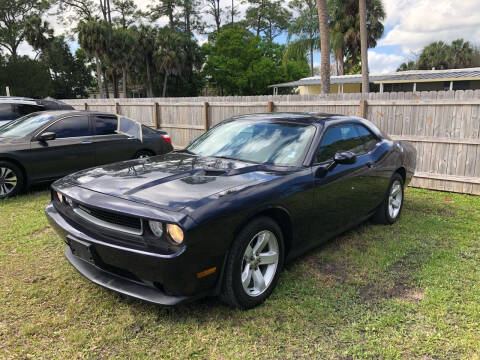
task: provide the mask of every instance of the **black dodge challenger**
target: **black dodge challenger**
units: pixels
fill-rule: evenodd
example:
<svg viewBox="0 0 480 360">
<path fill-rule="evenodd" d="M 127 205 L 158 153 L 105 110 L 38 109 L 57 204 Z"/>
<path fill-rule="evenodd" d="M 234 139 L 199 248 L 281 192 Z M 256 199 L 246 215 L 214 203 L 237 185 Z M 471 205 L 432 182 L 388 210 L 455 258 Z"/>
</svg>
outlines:
<svg viewBox="0 0 480 360">
<path fill-rule="evenodd" d="M 400 217 L 405 187 L 414 173 L 416 152 L 410 144 L 393 141 L 370 122 L 360 118 L 318 114 L 276 113 L 241 116 L 225 120 L 197 139 L 186 149 L 164 155 L 98 167 L 65 177 L 52 185 L 52 201 L 46 208 L 46 213 L 52 225 L 67 245 L 65 255 L 72 265 L 83 275 L 95 283 L 112 290 L 157 304 L 171 305 L 209 295 L 218 295 L 229 304 L 242 308 L 250 308 L 260 304 L 273 292 L 284 264 L 312 248 L 373 216 L 377 222 L 392 224 Z"/>
<path fill-rule="evenodd" d="M 169 136 L 166 132 L 151 129 L 137 122 L 122 116 L 105 113 L 68 110 L 35 112 L 22 117 L 0 127 L 0 199 L 16 195 L 20 191 L 32 184 L 51 181 L 80 170 L 99 165 L 142 157 L 166 153 L 173 150 Z"/>
</svg>

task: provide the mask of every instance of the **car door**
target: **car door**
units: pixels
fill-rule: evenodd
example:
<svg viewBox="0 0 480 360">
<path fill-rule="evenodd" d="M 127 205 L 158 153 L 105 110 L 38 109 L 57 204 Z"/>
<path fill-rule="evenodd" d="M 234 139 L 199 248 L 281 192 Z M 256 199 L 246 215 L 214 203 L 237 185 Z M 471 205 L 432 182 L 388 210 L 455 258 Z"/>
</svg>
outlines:
<svg viewBox="0 0 480 360">
<path fill-rule="evenodd" d="M 370 193 L 372 189 L 372 172 L 370 167 L 369 156 L 365 152 L 362 140 L 354 124 L 345 124 L 327 127 L 315 156 L 313 170 L 315 176 L 314 205 L 313 210 L 315 218 L 316 231 L 326 237 L 339 233 L 353 224 L 362 220 L 370 212 Z M 335 153 L 341 151 L 350 151 L 358 155 L 354 164 L 337 164 L 328 171 L 323 170 L 332 163 Z"/>
<path fill-rule="evenodd" d="M 138 150 L 141 143 L 140 140 L 131 137 L 117 132 L 118 128 L 118 119 L 116 115 L 100 114 L 93 114 L 91 117 L 95 132 L 94 139 L 96 151 L 95 160 L 96 165 L 102 165 L 127 160 L 132 159 Z"/>
<path fill-rule="evenodd" d="M 68 116 L 57 121 L 42 130 L 41 133 L 52 132 L 56 134 L 56 139 L 43 142 L 32 139 L 31 150 L 34 161 L 32 161 L 32 172 L 38 180 L 43 179 L 51 179 L 60 177 L 95 165 L 95 149 L 93 145 L 93 134 L 91 125 L 87 115 L 78 115 L 74 116 Z"/>
</svg>

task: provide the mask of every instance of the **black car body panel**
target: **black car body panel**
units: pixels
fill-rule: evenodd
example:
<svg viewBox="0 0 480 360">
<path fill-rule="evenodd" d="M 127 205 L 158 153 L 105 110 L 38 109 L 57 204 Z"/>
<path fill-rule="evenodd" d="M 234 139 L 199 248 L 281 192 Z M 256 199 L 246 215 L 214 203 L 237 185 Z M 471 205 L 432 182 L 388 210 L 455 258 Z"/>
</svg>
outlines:
<svg viewBox="0 0 480 360">
<path fill-rule="evenodd" d="M 97 134 L 95 126 L 97 118 L 102 117 L 117 119 L 116 115 L 105 113 L 63 110 L 38 113 L 52 118 L 49 121 L 28 135 L 21 137 L 4 137 L 0 136 L 0 160 L 9 161 L 20 167 L 26 176 L 27 185 L 54 180 L 80 170 L 96 166 L 134 158 L 139 151 L 146 150 L 152 154 L 164 154 L 174 149 L 162 136 L 164 132 L 158 132 L 152 129 L 147 129 L 142 139 L 134 138 L 127 135 L 118 133 L 105 135 Z M 51 127 L 67 119 L 82 119 L 90 128 L 90 135 L 60 138 L 49 141 L 38 141 L 37 136 L 42 133 L 48 132 Z"/>
<path fill-rule="evenodd" d="M 348 117 L 287 114 L 253 115 L 263 121 L 279 121 L 306 122 L 316 127 L 317 131 L 302 166 L 275 166 L 221 158 L 197 156 L 184 151 L 143 159 L 94 168 L 65 177 L 52 185 L 52 203 L 45 209 L 50 221 L 65 241 L 70 236 L 92 245 L 95 253 L 95 271 L 104 271 L 114 278 L 128 279 L 177 299 L 165 301 L 148 296 L 139 288 L 136 294 L 118 287 L 110 289 L 153 302 L 169 305 L 207 294 L 218 294 L 224 264 L 233 240 L 243 226 L 256 216 L 265 215 L 273 218 L 280 226 L 285 238 L 288 261 L 370 217 L 385 197 L 390 180 L 395 172 L 399 172 L 408 184 L 415 170 L 415 151 L 411 145 L 392 141 L 366 120 Z M 360 154 L 353 165 L 338 164 L 327 171 L 325 163 L 315 163 L 314 156 L 323 137 L 329 128 L 341 124 L 361 124 L 374 133 L 378 140 L 368 153 Z M 70 210 L 81 204 L 113 214 L 134 216 L 143 222 L 143 235 L 138 237 L 145 243 L 130 241 L 125 234 L 112 232 L 109 238 L 101 227 L 87 226 Z M 155 239 L 148 229 L 149 219 L 179 225 L 186 236 L 183 245 L 173 245 L 165 239 Z M 94 281 L 99 275 L 80 269 L 78 270 Z M 216 269 L 210 276 L 198 277 L 206 269 Z M 57 196 L 58 191 L 73 204 L 60 201 Z"/>
</svg>

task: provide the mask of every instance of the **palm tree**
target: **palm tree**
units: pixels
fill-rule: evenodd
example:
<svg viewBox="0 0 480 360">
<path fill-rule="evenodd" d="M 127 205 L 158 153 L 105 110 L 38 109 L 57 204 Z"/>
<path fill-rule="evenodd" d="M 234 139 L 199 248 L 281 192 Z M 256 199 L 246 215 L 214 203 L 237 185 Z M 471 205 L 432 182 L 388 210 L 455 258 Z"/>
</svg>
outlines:
<svg viewBox="0 0 480 360">
<path fill-rule="evenodd" d="M 313 59 L 315 50 L 319 49 L 319 41 L 320 43 L 319 33 L 318 14 L 315 0 L 291 0 L 288 6 L 298 14 L 295 18 L 294 22 L 288 27 L 288 45 L 284 54 L 284 62 L 288 59 L 293 57 L 296 58 L 303 57 L 308 51 L 310 63 L 310 72 L 312 77 L 314 74 L 314 68 Z M 293 37 L 297 37 L 294 41 L 290 41 Z"/>
<path fill-rule="evenodd" d="M 81 21 L 77 27 L 79 44 L 87 53 L 95 57 L 98 88 L 100 97 L 104 97 L 104 91 L 101 78 L 102 72 L 100 60 L 101 55 L 105 53 L 109 36 L 110 28 L 108 24 L 103 21 L 88 20 L 86 21 Z"/>
<path fill-rule="evenodd" d="M 32 16 L 26 21 L 24 32 L 25 40 L 32 46 L 34 50 L 43 52 L 47 47 L 52 40 L 54 35 L 54 31 L 50 28 L 50 24 L 46 21 L 42 21 L 42 19 L 38 16 Z"/>
<path fill-rule="evenodd" d="M 359 4 L 358 0 L 328 0 L 329 9 L 330 23 L 331 46 L 335 58 L 336 68 L 337 75 L 343 75 L 347 72 L 355 71 L 361 58 L 360 33 Z M 367 27 L 368 43 L 369 48 L 375 47 L 378 39 L 382 36 L 384 29 L 382 22 L 385 17 L 385 12 L 381 0 L 369 0 L 366 4 Z"/>
<path fill-rule="evenodd" d="M 172 75 L 181 75 L 184 67 L 184 62 L 185 58 L 183 50 L 183 43 L 182 35 L 176 31 L 166 27 L 160 29 L 155 44 L 155 49 L 153 54 L 156 67 L 159 72 L 163 73 L 164 79 L 162 97 L 166 97 L 168 78 Z"/>
<path fill-rule="evenodd" d="M 321 56 L 321 73 L 322 93 L 326 94 L 330 93 L 330 44 L 328 22 L 328 16 L 326 0 L 317 0 L 317 7 L 319 23 L 320 38 Z"/>
<path fill-rule="evenodd" d="M 474 50 L 470 43 L 467 40 L 466 42 L 462 39 L 458 39 L 451 42 L 450 48 L 451 56 L 450 63 L 450 68 L 463 68 L 470 67 L 472 63 L 473 56 Z"/>
<path fill-rule="evenodd" d="M 418 59 L 418 68 L 421 70 L 429 70 L 433 68 L 438 70 L 443 69 L 450 69 L 451 58 L 450 60 L 451 51 L 449 45 L 442 41 L 438 41 L 430 44 L 423 49 Z"/>
<path fill-rule="evenodd" d="M 141 24 L 139 28 L 139 38 L 138 40 L 139 50 L 144 60 L 146 68 L 146 79 L 147 97 L 153 97 L 152 82 L 152 78 L 150 68 L 152 61 L 153 53 L 155 45 L 156 33 L 155 29 L 148 25 Z"/>
<path fill-rule="evenodd" d="M 112 30 L 112 36 L 111 38 L 110 47 L 114 49 L 113 58 L 111 59 L 113 64 L 115 64 L 122 69 L 122 92 L 124 97 L 127 97 L 127 84 L 128 72 L 136 58 L 138 50 L 138 41 L 139 35 L 135 26 L 127 29 L 120 27 Z"/>
<path fill-rule="evenodd" d="M 359 8 L 360 26 L 361 48 L 362 75 L 362 93 L 369 93 L 369 82 L 368 59 L 367 27 L 366 22 L 366 0 L 359 0 Z"/>
</svg>

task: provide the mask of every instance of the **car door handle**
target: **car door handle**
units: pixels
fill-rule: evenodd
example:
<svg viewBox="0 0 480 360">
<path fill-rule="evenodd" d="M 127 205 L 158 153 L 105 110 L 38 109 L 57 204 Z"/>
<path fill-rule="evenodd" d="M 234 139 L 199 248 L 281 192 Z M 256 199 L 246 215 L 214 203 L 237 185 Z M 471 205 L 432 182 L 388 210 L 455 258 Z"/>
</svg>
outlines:
<svg viewBox="0 0 480 360">
<path fill-rule="evenodd" d="M 91 144 L 94 142 L 90 141 L 82 141 L 81 144 Z"/>
</svg>

